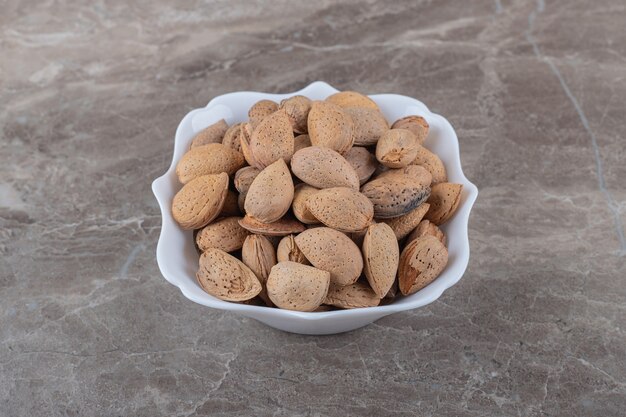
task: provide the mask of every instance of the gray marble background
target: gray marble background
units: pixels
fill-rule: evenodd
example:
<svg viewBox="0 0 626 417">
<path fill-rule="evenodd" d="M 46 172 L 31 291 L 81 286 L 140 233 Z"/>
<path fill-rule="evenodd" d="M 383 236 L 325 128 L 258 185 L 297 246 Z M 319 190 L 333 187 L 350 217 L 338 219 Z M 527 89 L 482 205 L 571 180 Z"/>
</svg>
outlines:
<svg viewBox="0 0 626 417">
<path fill-rule="evenodd" d="M 626 411 L 626 151 L 626 4 L 621 0 L 523 1 L 295 1 L 113 2 L 3 1 L 0 10 L 0 416 L 413 416 L 623 416 Z M 279 332 L 248 319 L 194 305 L 160 276 L 154 256 L 161 218 L 149 184 L 169 166 L 175 129 L 183 114 L 222 93 L 248 89 L 287 93 L 316 80 L 368 93 L 395 92 L 417 97 L 451 120 L 459 135 L 465 172 L 481 191 L 470 222 L 471 258 L 465 278 L 427 308 L 391 316 L 361 330 L 332 337 L 307 337 Z"/>
</svg>

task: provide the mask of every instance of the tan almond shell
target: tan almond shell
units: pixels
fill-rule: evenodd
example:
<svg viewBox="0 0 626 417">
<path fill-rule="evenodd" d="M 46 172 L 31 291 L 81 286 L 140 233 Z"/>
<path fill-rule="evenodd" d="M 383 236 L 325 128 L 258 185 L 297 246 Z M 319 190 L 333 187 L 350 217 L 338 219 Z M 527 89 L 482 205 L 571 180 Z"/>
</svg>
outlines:
<svg viewBox="0 0 626 417">
<path fill-rule="evenodd" d="M 303 183 L 296 185 L 292 205 L 292 210 L 296 218 L 304 224 L 317 224 L 321 222 L 311 213 L 306 205 L 307 198 L 320 191 L 320 190 L 305 183 Z"/>
<path fill-rule="evenodd" d="M 390 168 L 401 168 L 405 167 L 415 160 L 418 150 L 418 144 L 414 134 L 407 130 L 403 129 L 391 129 L 384 133 L 380 138 L 376 146 L 376 158 L 382 164 Z"/>
<path fill-rule="evenodd" d="M 294 152 L 294 137 L 291 125 L 288 116 L 284 110 L 279 110 L 265 117 L 257 126 L 250 137 L 249 148 L 253 155 L 256 162 L 255 166 L 262 169 L 270 165 L 280 159 L 289 162 Z"/>
<path fill-rule="evenodd" d="M 324 304 L 331 305 L 346 309 L 372 307 L 378 306 L 380 303 L 380 297 L 366 284 L 362 282 L 358 282 L 345 286 L 330 285 Z"/>
<path fill-rule="evenodd" d="M 423 185 L 428 186 L 432 183 L 432 174 L 424 167 L 420 165 L 410 165 L 403 168 L 395 169 L 389 169 L 379 174 L 376 178 L 384 178 L 390 176 L 403 175 L 407 175 L 416 179 Z"/>
<path fill-rule="evenodd" d="M 371 224 L 374 213 L 374 209 L 372 204 L 368 198 L 359 192 L 347 187 L 337 187 L 320 190 L 306 198 L 306 206 L 313 216 L 327 226 L 343 232 L 355 232 L 363 230 Z"/>
<path fill-rule="evenodd" d="M 212 143 L 221 143 L 224 136 L 229 127 L 225 120 L 222 119 L 217 122 L 207 127 L 196 134 L 192 140 L 190 148 L 192 148 Z"/>
<path fill-rule="evenodd" d="M 246 162 L 251 166 L 261 169 L 261 167 L 257 161 L 251 149 L 250 144 L 251 136 L 253 132 L 252 127 L 249 123 L 242 123 L 240 130 L 240 143 L 241 151 L 243 155 Z"/>
<path fill-rule="evenodd" d="M 381 220 L 390 226 L 398 240 L 402 240 L 414 230 L 422 220 L 428 211 L 430 206 L 427 202 L 422 204 L 405 215 L 389 219 Z"/>
<path fill-rule="evenodd" d="M 441 225 L 450 219 L 457 210 L 460 203 L 462 188 L 463 188 L 462 184 L 448 183 L 440 183 L 433 185 L 428 202 L 430 204 L 430 208 L 425 217 L 428 220 L 437 225 Z"/>
<path fill-rule="evenodd" d="M 241 135 L 241 127 L 244 123 L 238 123 L 228 128 L 229 129 L 225 133 L 222 140 L 222 144 L 230 148 L 239 152 L 242 152 L 240 139 Z"/>
<path fill-rule="evenodd" d="M 269 297 L 274 304 L 280 308 L 298 311 L 313 311 L 317 309 L 325 299 L 328 291 L 330 280 L 330 273 L 310 266 L 303 265 L 299 263 L 286 261 L 279 263 L 272 268 L 267 281 L 267 290 Z"/>
<path fill-rule="evenodd" d="M 378 165 L 378 163 L 376 159 L 366 148 L 358 146 L 354 146 L 343 155 L 348 162 L 355 170 L 359 179 L 360 186 L 367 182 L 375 171 Z"/>
<path fill-rule="evenodd" d="M 334 94 L 326 98 L 326 101 L 330 102 L 341 107 L 364 107 L 379 110 L 378 106 L 373 100 L 366 96 L 360 93 L 353 91 L 343 91 Z"/>
<path fill-rule="evenodd" d="M 311 100 L 301 95 L 296 95 L 280 102 L 279 109 L 284 109 L 290 121 L 293 132 L 301 134 L 307 133 L 307 122 L 308 116 L 311 106 Z"/>
<path fill-rule="evenodd" d="M 446 266 L 448 259 L 448 252 L 445 246 L 435 237 L 428 235 L 414 240 L 409 243 L 401 253 L 398 270 L 399 288 L 403 295 L 409 295 L 415 293 L 429 284 L 436 279 Z"/>
<path fill-rule="evenodd" d="M 172 215 L 176 222 L 184 229 L 198 229 L 205 226 L 217 217 L 223 206 L 228 190 L 228 182 L 229 178 L 226 172 L 214 175 L 207 175 L 196 178 L 190 181 L 182 187 L 180 191 L 174 196 L 172 203 Z"/>
<path fill-rule="evenodd" d="M 253 233 L 269 236 L 283 236 L 300 233 L 305 230 L 305 226 L 300 222 L 294 219 L 285 216 L 279 220 L 272 223 L 263 223 L 248 215 L 247 215 L 238 222 L 242 227 Z"/>
<path fill-rule="evenodd" d="M 357 173 L 344 157 L 332 149 L 316 146 L 312 146 L 300 150 L 293 155 L 291 162 L 291 168 L 294 175 L 304 182 L 318 189 L 336 187 L 348 187 L 359 190 L 359 179 Z"/>
<path fill-rule="evenodd" d="M 229 190 L 225 198 L 223 206 L 219 214 L 220 218 L 221 217 L 241 216 L 241 212 L 238 205 L 238 195 L 236 192 Z"/>
<path fill-rule="evenodd" d="M 248 267 L 235 257 L 219 249 L 213 248 L 209 248 L 200 256 L 199 265 L 199 269 L 196 275 L 197 280 L 202 289 L 211 295 L 223 300 L 239 302 L 252 299 L 260 293 L 262 288 L 261 284 L 255 275 Z"/>
<path fill-rule="evenodd" d="M 328 102 L 318 101 L 314 101 L 308 115 L 308 132 L 312 145 L 324 147 L 332 149 L 342 154 L 349 150 L 352 146 L 354 142 L 354 123 L 349 115 L 340 107 Z"/>
<path fill-rule="evenodd" d="M 249 110 L 248 114 L 249 122 L 253 129 L 257 127 L 265 117 L 275 112 L 278 108 L 278 104 L 270 100 L 260 100 L 252 106 Z"/>
<path fill-rule="evenodd" d="M 355 135 L 354 146 L 370 146 L 375 145 L 383 134 L 389 130 L 389 125 L 383 114 L 376 109 L 364 107 L 347 107 L 343 110 L 352 117 L 355 127 Z"/>
<path fill-rule="evenodd" d="M 364 260 L 364 273 L 371 287 L 379 298 L 383 298 L 389 291 L 395 280 L 397 271 L 400 253 L 397 239 L 391 227 L 384 223 L 378 223 L 372 225 L 368 228 L 363 241 L 362 249 Z"/>
<path fill-rule="evenodd" d="M 430 194 L 430 187 L 423 185 L 420 181 L 406 175 L 398 175 L 390 177 L 377 178 L 368 182 L 361 187 L 361 193 L 368 197 L 373 204 L 374 208 L 374 216 L 381 219 L 397 217 L 407 213 L 414 209 L 427 200 Z"/>
<path fill-rule="evenodd" d="M 392 124 L 392 129 L 405 129 L 411 131 L 415 136 L 419 144 L 423 146 L 424 140 L 425 141 L 429 131 L 429 124 L 423 117 L 415 115 L 410 115 L 397 120 Z"/>
<path fill-rule="evenodd" d="M 353 241 L 344 234 L 328 227 L 316 227 L 304 231 L 295 237 L 295 242 L 311 264 L 317 268 L 330 272 L 331 276 L 331 282 L 337 285 L 348 285 L 353 283 L 357 280 L 361 273 L 363 268 L 363 262 L 360 250 Z"/>
<path fill-rule="evenodd" d="M 278 245 L 277 250 L 277 258 L 278 262 L 283 262 L 288 261 L 300 263 L 306 265 L 310 265 L 309 261 L 306 258 L 295 242 L 294 235 L 289 235 L 282 238 Z"/>
<path fill-rule="evenodd" d="M 249 234 L 247 230 L 241 227 L 238 222 L 242 218 L 233 216 L 221 218 L 214 222 L 206 226 L 199 231 L 196 236 L 196 244 L 200 251 L 203 252 L 210 248 L 215 248 L 220 249 L 226 252 L 232 252 L 236 250 L 241 249 L 244 241 Z"/>
<path fill-rule="evenodd" d="M 290 209 L 294 195 L 294 187 L 291 174 L 284 160 L 279 159 L 260 172 L 253 181 L 247 192 L 244 206 L 246 214 L 264 223 L 271 223 L 280 219 Z"/>
<path fill-rule="evenodd" d="M 302 134 L 297 136 L 296 136 L 294 140 L 294 153 L 300 150 L 301 149 L 312 146 L 309 135 L 307 134 Z"/>
<path fill-rule="evenodd" d="M 271 306 L 273 305 L 267 294 L 266 283 L 272 267 L 277 263 L 275 250 L 273 244 L 265 235 L 248 235 L 243 244 L 241 254 L 242 262 L 252 270 L 261 283 L 263 288 L 259 295 L 266 305 Z"/>
<path fill-rule="evenodd" d="M 197 177 L 204 175 L 218 174 L 224 172 L 230 176 L 243 166 L 244 160 L 243 155 L 219 143 L 213 143 L 192 148 L 182 156 L 176 167 L 176 173 L 180 182 L 185 184 Z"/>
<path fill-rule="evenodd" d="M 436 225 L 428 220 L 422 220 L 414 230 L 410 234 L 407 239 L 407 243 L 418 238 L 426 235 L 430 235 L 435 237 L 442 242 L 442 244 L 446 245 L 446 237 L 443 231 Z"/>
<path fill-rule="evenodd" d="M 261 171 L 257 168 L 250 166 L 245 166 L 237 171 L 234 178 L 234 185 L 238 192 L 243 194 L 247 193 L 252 183 L 256 177 Z"/>
<path fill-rule="evenodd" d="M 435 154 L 423 146 L 419 146 L 416 158 L 410 163 L 413 165 L 421 165 L 425 167 L 432 175 L 432 184 L 443 182 L 447 182 L 447 174 L 446 169 L 443 163 L 439 157 Z"/>
</svg>

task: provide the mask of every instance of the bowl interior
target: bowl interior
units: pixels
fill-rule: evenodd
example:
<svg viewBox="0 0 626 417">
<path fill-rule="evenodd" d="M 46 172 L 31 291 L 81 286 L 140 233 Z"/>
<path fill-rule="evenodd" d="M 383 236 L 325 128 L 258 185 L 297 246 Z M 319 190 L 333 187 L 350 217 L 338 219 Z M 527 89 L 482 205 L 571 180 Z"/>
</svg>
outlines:
<svg viewBox="0 0 626 417">
<path fill-rule="evenodd" d="M 338 91 L 326 83 L 316 82 L 300 91 L 288 94 L 273 94 L 254 92 L 237 92 L 216 97 L 204 108 L 193 110 L 184 117 L 177 129 L 172 164 L 166 173 L 154 181 L 153 190 L 162 211 L 162 229 L 157 248 L 157 260 L 163 276 L 171 283 L 179 287 L 185 296 L 195 302 L 215 308 L 230 310 L 257 317 L 295 317 L 310 320 L 319 320 L 348 315 L 358 316 L 374 314 L 380 317 L 394 312 L 416 308 L 432 302 L 462 277 L 469 259 L 469 248 L 467 224 L 470 211 L 477 195 L 477 189 L 463 174 L 460 160 L 458 139 L 452 127 L 446 119 L 429 111 L 424 104 L 413 98 L 392 94 L 382 94 L 369 96 L 376 102 L 387 119 L 392 122 L 402 117 L 416 114 L 425 118 L 431 127 L 424 146 L 439 155 L 446 167 L 450 182 L 464 184 L 459 208 L 451 220 L 441 227 L 448 237 L 449 260 L 445 269 L 435 281 L 416 293 L 399 299 L 388 305 L 368 308 L 314 313 L 299 312 L 226 302 L 213 297 L 202 290 L 195 278 L 198 262 L 198 255 L 194 247 L 191 231 L 185 231 L 178 227 L 172 217 L 170 206 L 174 195 L 181 187 L 175 173 L 175 165 L 189 147 L 192 138 L 199 131 L 223 118 L 230 125 L 247 120 L 247 111 L 256 102 L 262 99 L 278 101 L 296 94 L 301 94 L 312 99 L 321 100 Z"/>
</svg>

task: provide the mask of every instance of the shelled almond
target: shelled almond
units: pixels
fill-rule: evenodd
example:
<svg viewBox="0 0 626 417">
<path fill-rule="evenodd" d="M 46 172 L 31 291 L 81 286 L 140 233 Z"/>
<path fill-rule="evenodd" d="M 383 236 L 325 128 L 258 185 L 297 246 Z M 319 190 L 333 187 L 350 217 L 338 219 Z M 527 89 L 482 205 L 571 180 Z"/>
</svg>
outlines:
<svg viewBox="0 0 626 417">
<path fill-rule="evenodd" d="M 196 277 L 201 288 L 221 300 L 309 312 L 320 312 L 335 308 L 376 307 L 420 290 L 433 281 L 445 269 L 448 258 L 444 223 L 451 219 L 462 201 L 462 185 L 449 182 L 444 164 L 438 156 L 426 147 L 430 124 L 421 115 L 408 115 L 395 121 L 386 119 L 377 104 L 370 98 L 352 90 L 332 94 L 325 100 L 312 100 L 303 96 L 288 97 L 282 100 L 261 100 L 250 108 L 247 118 L 229 126 L 226 120 L 221 120 L 196 133 L 176 167 L 176 174 L 183 185 L 172 201 L 172 217 L 185 230 L 195 229 L 194 241 L 201 254 Z"/>
</svg>

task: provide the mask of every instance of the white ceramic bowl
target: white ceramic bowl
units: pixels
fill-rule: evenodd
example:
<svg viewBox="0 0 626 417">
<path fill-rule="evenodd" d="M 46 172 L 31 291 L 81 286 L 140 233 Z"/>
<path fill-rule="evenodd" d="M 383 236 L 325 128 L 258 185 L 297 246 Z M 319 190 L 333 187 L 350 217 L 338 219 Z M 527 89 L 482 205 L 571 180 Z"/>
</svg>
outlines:
<svg viewBox="0 0 626 417">
<path fill-rule="evenodd" d="M 392 94 L 382 94 L 370 96 L 378 105 L 388 120 L 392 122 L 402 117 L 415 114 L 423 116 L 431 126 L 425 145 L 440 156 L 446 167 L 450 182 L 464 184 L 460 206 L 452 219 L 442 226 L 448 238 L 449 261 L 445 269 L 437 279 L 425 288 L 412 295 L 398 299 L 392 304 L 376 307 L 313 313 L 301 312 L 234 303 L 219 300 L 203 291 L 195 279 L 199 256 L 195 250 L 191 231 L 182 230 L 173 219 L 171 212 L 171 203 L 175 194 L 181 187 L 174 172 L 176 164 L 188 148 L 194 135 L 204 128 L 224 118 L 229 125 L 246 120 L 248 109 L 256 102 L 262 99 L 277 101 L 299 93 L 317 101 L 339 91 L 324 82 L 315 82 L 299 91 L 287 94 L 271 94 L 256 92 L 237 92 L 215 97 L 206 107 L 193 110 L 184 117 L 177 128 L 172 162 L 167 172 L 153 182 L 152 189 L 158 201 L 162 214 L 162 228 L 157 247 L 157 261 L 161 272 L 167 281 L 179 288 L 185 297 L 197 303 L 213 308 L 232 311 L 285 331 L 306 334 L 331 334 L 349 331 L 364 326 L 392 313 L 418 308 L 433 302 L 448 288 L 458 282 L 465 272 L 469 259 L 468 218 L 478 193 L 477 188 L 463 175 L 460 159 L 458 139 L 451 125 L 444 117 L 430 112 L 424 104 L 413 98 Z"/>
</svg>

